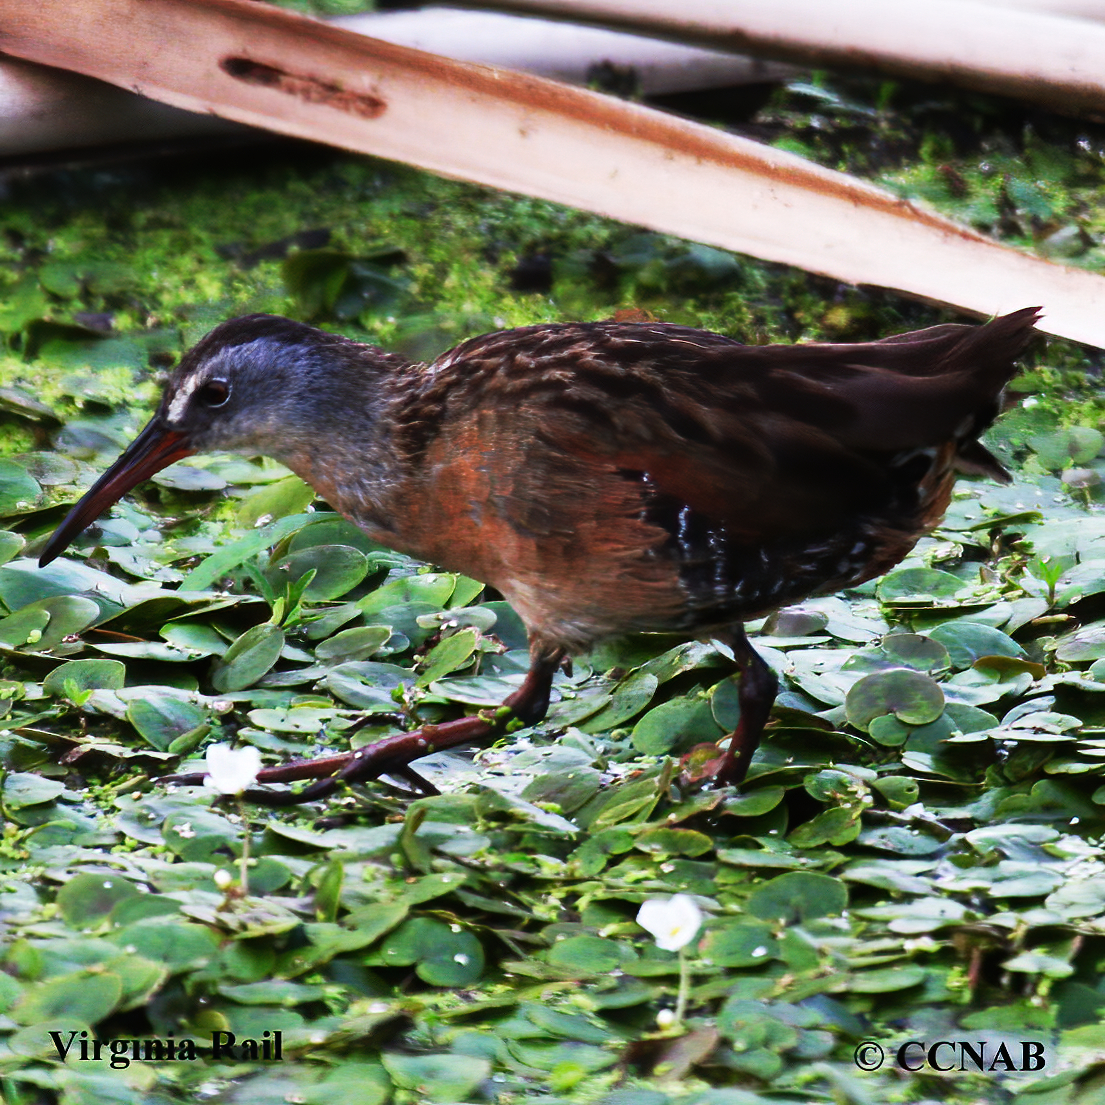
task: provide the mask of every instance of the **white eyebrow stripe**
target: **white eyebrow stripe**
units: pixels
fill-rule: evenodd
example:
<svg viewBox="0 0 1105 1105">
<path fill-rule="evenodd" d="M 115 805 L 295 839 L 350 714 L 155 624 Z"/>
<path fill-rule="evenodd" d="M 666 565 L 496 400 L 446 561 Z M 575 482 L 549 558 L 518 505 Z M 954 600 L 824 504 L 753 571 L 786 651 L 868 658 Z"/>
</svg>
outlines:
<svg viewBox="0 0 1105 1105">
<path fill-rule="evenodd" d="M 169 422 L 174 423 L 182 421 L 189 402 L 200 382 L 198 374 L 194 374 L 182 382 L 169 405 L 167 413 Z"/>
</svg>

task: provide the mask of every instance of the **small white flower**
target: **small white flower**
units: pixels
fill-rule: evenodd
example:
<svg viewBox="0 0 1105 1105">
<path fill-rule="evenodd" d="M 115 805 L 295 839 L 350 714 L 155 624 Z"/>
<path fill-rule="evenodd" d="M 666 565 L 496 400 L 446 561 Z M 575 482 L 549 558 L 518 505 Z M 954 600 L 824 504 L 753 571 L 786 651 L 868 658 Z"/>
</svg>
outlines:
<svg viewBox="0 0 1105 1105">
<path fill-rule="evenodd" d="M 224 869 L 219 869 L 214 872 L 212 877 L 216 887 L 220 890 L 225 890 L 233 883 L 233 878 L 231 874 Z"/>
<path fill-rule="evenodd" d="M 659 1028 L 666 1029 L 672 1026 L 675 1021 L 675 1014 L 673 1010 L 665 1008 L 658 1011 L 656 1015 L 656 1022 Z"/>
<path fill-rule="evenodd" d="M 700 909 L 690 896 L 680 893 L 668 899 L 648 899 L 642 904 L 636 919 L 638 924 L 653 936 L 659 949 L 677 951 L 683 948 L 695 937 L 701 926 L 704 918 Z"/>
<path fill-rule="evenodd" d="M 255 782 L 261 767 L 261 753 L 253 746 L 244 746 L 236 750 L 225 744 L 210 745 L 206 752 L 207 774 L 203 781 L 205 787 L 224 795 L 238 795 Z"/>
</svg>

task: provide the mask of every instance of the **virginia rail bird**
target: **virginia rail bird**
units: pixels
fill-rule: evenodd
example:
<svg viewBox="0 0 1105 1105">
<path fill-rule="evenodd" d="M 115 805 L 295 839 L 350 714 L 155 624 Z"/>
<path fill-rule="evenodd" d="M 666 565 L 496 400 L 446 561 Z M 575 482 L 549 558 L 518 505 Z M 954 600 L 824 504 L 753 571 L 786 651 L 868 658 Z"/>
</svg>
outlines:
<svg viewBox="0 0 1105 1105">
<path fill-rule="evenodd" d="M 265 770 L 260 782 L 316 778 L 304 791 L 250 789 L 245 797 L 273 806 L 324 797 L 340 784 L 388 773 L 428 787 L 408 765 L 421 755 L 467 741 L 488 741 L 514 723 L 533 724 L 546 713 L 553 675 L 565 657 L 607 638 L 643 631 L 674 632 L 728 642 L 740 672 L 740 721 L 726 748 L 702 746 L 684 758 L 684 778 L 742 781 L 774 701 L 778 683 L 745 637 L 742 623 L 807 597 L 862 583 L 889 570 L 940 520 L 949 502 L 956 470 L 1010 479 L 976 437 L 990 424 L 1039 313 L 1030 307 L 977 326 L 946 324 L 867 343 L 747 346 L 719 334 L 665 323 L 612 321 L 539 325 L 474 337 L 427 365 L 284 318 L 254 314 L 219 325 L 180 360 L 155 415 L 134 442 L 76 505 L 43 549 L 41 565 L 57 557 L 76 534 L 131 488 L 180 457 L 215 450 L 268 455 L 282 462 L 373 538 L 402 552 L 492 584 L 510 601 L 528 628 L 532 666 L 522 686 L 496 711 L 403 733 L 347 754 Z"/>
</svg>

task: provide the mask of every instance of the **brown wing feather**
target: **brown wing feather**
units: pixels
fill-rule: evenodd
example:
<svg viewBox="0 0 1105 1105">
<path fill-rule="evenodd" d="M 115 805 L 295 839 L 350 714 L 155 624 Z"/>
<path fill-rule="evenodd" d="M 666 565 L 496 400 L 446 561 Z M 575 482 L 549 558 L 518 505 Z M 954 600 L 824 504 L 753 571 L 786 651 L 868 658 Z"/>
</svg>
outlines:
<svg viewBox="0 0 1105 1105">
<path fill-rule="evenodd" d="M 606 323 L 537 327 L 473 339 L 422 371 L 419 397 L 404 410 L 404 434 L 395 439 L 425 479 L 401 509 L 413 514 L 404 530 L 421 535 L 411 551 L 490 581 L 514 601 L 533 631 L 573 647 L 621 628 L 659 629 L 718 624 L 884 571 L 900 559 L 946 508 L 958 452 L 970 466 L 988 467 L 974 435 L 993 418 L 1001 389 L 1014 370 L 1013 359 L 1029 338 L 1035 313 L 1028 310 L 979 327 L 945 326 L 868 344 L 746 347 L 720 335 L 662 324 Z"/>
</svg>

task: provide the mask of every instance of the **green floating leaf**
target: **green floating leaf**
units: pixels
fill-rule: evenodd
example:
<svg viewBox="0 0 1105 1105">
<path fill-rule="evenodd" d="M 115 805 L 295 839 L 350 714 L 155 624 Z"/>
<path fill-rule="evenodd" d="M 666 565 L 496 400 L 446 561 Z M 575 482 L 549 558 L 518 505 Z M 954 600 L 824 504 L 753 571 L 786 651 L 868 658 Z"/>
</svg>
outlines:
<svg viewBox="0 0 1105 1105">
<path fill-rule="evenodd" d="M 901 964 L 893 967 L 881 968 L 857 972 L 849 980 L 848 989 L 857 993 L 875 993 L 892 992 L 905 989 L 922 983 L 927 975 L 925 969 L 917 964 Z"/>
<path fill-rule="evenodd" d="M 214 666 L 211 673 L 211 683 L 216 691 L 224 693 L 240 690 L 252 685 L 265 675 L 276 663 L 285 644 L 284 632 L 278 627 L 267 622 L 250 628 L 235 640 L 225 654 Z"/>
<path fill-rule="evenodd" d="M 705 834 L 694 830 L 664 827 L 650 830 L 640 834 L 635 841 L 635 846 L 640 850 L 650 854 L 661 856 L 684 855 L 693 857 L 705 854 L 713 849 L 713 841 Z"/>
<path fill-rule="evenodd" d="M 151 477 L 152 482 L 160 486 L 182 491 L 208 492 L 224 489 L 227 485 L 226 480 L 212 471 L 184 464 L 175 464 Z"/>
<path fill-rule="evenodd" d="M 632 732 L 632 745 L 643 755 L 662 755 L 674 750 L 685 751 L 694 744 L 717 741 L 724 732 L 713 718 L 710 702 L 704 699 L 677 698 L 661 704 L 648 712 L 637 723 Z"/>
<path fill-rule="evenodd" d="M 319 1081 L 296 1091 L 304 1105 L 384 1105 L 391 1100 L 393 1087 L 392 1082 L 382 1065 L 374 1061 L 351 1061 L 346 1059 Z M 450 1086 L 449 1091 L 451 1096 L 454 1088 Z"/>
<path fill-rule="evenodd" d="M 847 888 L 839 879 L 815 872 L 787 872 L 754 889 L 746 904 L 746 913 L 765 921 L 805 922 L 820 917 L 841 914 L 847 905 Z"/>
<path fill-rule="evenodd" d="M 242 528 L 251 528 L 261 525 L 267 525 L 275 520 L 303 513 L 316 496 L 314 490 L 298 476 L 289 476 L 254 492 L 244 499 L 237 512 L 235 520 Z"/>
<path fill-rule="evenodd" d="M 78 475 L 78 467 L 72 460 L 59 454 L 51 452 L 34 452 L 20 455 L 12 458 L 22 464 L 35 479 L 43 486 L 61 486 L 76 482 Z M 49 408 L 37 403 L 32 397 L 19 394 L 20 402 L 26 406 L 25 414 L 35 420 L 41 416 L 46 417 L 49 422 L 53 416 Z M 0 388 L 0 409 L 4 408 L 14 398 L 12 390 Z"/>
<path fill-rule="evenodd" d="M 371 965 L 398 966 L 414 965 L 416 973 L 423 981 L 435 986 L 456 987 L 471 985 L 482 975 L 485 955 L 478 939 L 466 929 L 454 931 L 452 926 L 433 918 L 414 916 L 384 939 L 379 949 L 365 961 Z"/>
<path fill-rule="evenodd" d="M 1009 636 L 997 629 L 972 621 L 959 620 L 945 623 L 929 631 L 928 636 L 943 645 L 947 650 L 953 666 L 960 670 L 970 667 L 982 656 L 1003 656 L 1015 658 L 1024 658 L 1026 654 L 1023 648 Z"/>
<path fill-rule="evenodd" d="M 128 951 L 174 971 L 193 965 L 202 965 L 218 954 L 220 941 L 218 935 L 203 925 L 158 919 L 157 923 L 135 923 L 112 933 L 110 939 Z"/>
<path fill-rule="evenodd" d="M 188 663 L 200 657 L 193 651 L 179 649 L 167 643 L 152 641 L 134 641 L 132 642 L 89 642 L 90 646 L 97 651 L 128 659 L 147 660 L 169 663 Z"/>
<path fill-rule="evenodd" d="M 1042 975 L 1049 978 L 1066 978 L 1074 973 L 1075 967 L 1067 960 L 1038 951 L 1028 951 L 1005 961 L 1002 965 L 1005 970 Z"/>
<path fill-rule="evenodd" d="M 171 756 L 184 756 L 194 751 L 211 731 L 211 726 L 205 723 L 174 738 L 169 744 L 166 750 Z"/>
<path fill-rule="evenodd" d="M 47 694 L 72 698 L 73 694 L 95 690 L 120 690 L 125 684 L 125 667 L 120 661 L 95 659 L 69 661 L 52 670 L 43 681 L 43 689 Z"/>
<path fill-rule="evenodd" d="M 231 855 L 240 841 L 241 831 L 223 816 L 213 809 L 200 806 L 174 813 L 167 817 L 161 827 L 162 840 L 177 855 L 188 862 L 216 862 L 219 858 L 219 853 Z"/>
<path fill-rule="evenodd" d="M 858 835 L 861 808 L 835 807 L 823 811 L 808 821 L 802 823 L 787 836 L 787 842 L 798 848 L 812 848 L 828 843 L 839 846 L 848 843 Z"/>
<path fill-rule="evenodd" d="M 828 616 L 822 612 L 806 610 L 799 608 L 792 608 L 779 611 L 769 617 L 761 630 L 762 635 L 784 638 L 802 638 L 823 634 L 828 622 Z"/>
<path fill-rule="evenodd" d="M 8 562 L 20 553 L 25 546 L 25 539 L 19 534 L 8 531 L 0 531 L 0 565 Z"/>
<path fill-rule="evenodd" d="M 205 591 L 237 567 L 263 550 L 270 548 L 298 529 L 317 520 L 314 514 L 298 514 L 276 520 L 270 525 L 253 531 L 231 545 L 221 548 L 193 569 L 180 584 L 180 591 Z"/>
<path fill-rule="evenodd" d="M 702 956 L 718 966 L 731 968 L 759 966 L 778 956 L 778 943 L 769 925 L 745 922 L 729 924 L 708 934 L 701 949 Z"/>
<path fill-rule="evenodd" d="M 107 1018 L 119 1003 L 123 993 L 122 979 L 116 973 L 81 971 L 37 982 L 35 988 L 28 990 L 8 1013 L 16 1023 L 41 1025 L 44 1033 L 76 1022 L 94 1025 Z"/>
<path fill-rule="evenodd" d="M 32 1058 L 57 1058 L 57 1050 L 53 1039 L 49 1034 L 52 1029 L 42 1024 L 31 1024 L 12 1033 L 5 1038 L 12 1054 Z M 63 1050 L 70 1040 L 77 1042 L 78 1048 L 82 1032 L 88 1033 L 86 1038 L 94 1036 L 92 1026 L 70 1017 L 66 1019 L 66 1029 L 61 1037 Z"/>
<path fill-rule="evenodd" d="M 286 583 L 294 583 L 312 570 L 316 573 L 304 591 L 304 598 L 318 602 L 336 600 L 359 584 L 368 575 L 368 562 L 364 554 L 354 547 L 340 545 L 310 546 L 276 561 L 266 573 L 269 582 L 280 592 Z"/>
<path fill-rule="evenodd" d="M 396 1085 L 405 1091 L 414 1092 L 432 1102 L 447 1103 L 471 1100 L 474 1093 L 491 1075 L 491 1063 L 486 1059 L 459 1053 L 418 1055 L 385 1052 L 380 1055 L 381 1061 Z"/>
<path fill-rule="evenodd" d="M 24 467 L 12 461 L 0 459 L 0 516 L 25 513 L 35 508 L 42 494 L 42 488 Z"/>
<path fill-rule="evenodd" d="M 10 809 L 17 809 L 51 802 L 64 792 L 65 786 L 57 780 L 43 778 L 35 773 L 11 772 L 4 777 L 0 795 L 3 799 L 3 804 Z"/>
<path fill-rule="evenodd" d="M 547 962 L 558 970 L 579 978 L 606 974 L 622 965 L 622 951 L 614 941 L 597 936 L 580 935 L 566 938 L 553 944 L 547 954 Z"/>
<path fill-rule="evenodd" d="M 578 866 L 580 875 L 588 877 L 598 874 L 613 856 L 627 852 L 634 846 L 634 836 L 625 829 L 611 828 L 592 833 L 570 856 L 570 860 Z"/>
<path fill-rule="evenodd" d="M 597 796 L 593 805 L 589 803 L 578 816 L 580 822 L 594 831 L 633 819 L 644 820 L 655 807 L 660 798 L 661 782 L 660 776 L 652 775 L 623 784 Z"/>
<path fill-rule="evenodd" d="M 75 298 L 84 290 L 95 295 L 114 294 L 130 289 L 137 283 L 137 275 L 131 266 L 118 262 L 108 261 L 85 256 L 73 258 L 48 261 L 39 272 L 39 279 L 43 288 L 55 295 L 66 299 Z"/>
<path fill-rule="evenodd" d="M 896 633 L 884 637 L 880 644 L 881 651 L 898 665 L 929 673 L 946 669 L 949 665 L 949 654 L 941 639 L 932 634 L 924 635 L 908 633 Z"/>
<path fill-rule="evenodd" d="M 1059 639 L 1055 649 L 1057 659 L 1067 662 L 1074 662 L 1091 660 L 1095 661 L 1105 657 L 1105 622 L 1097 622 L 1081 627 Z"/>
<path fill-rule="evenodd" d="M 321 613 L 313 611 L 304 628 L 308 640 L 318 640 L 328 637 L 347 623 L 360 615 L 360 611 L 356 603 L 348 602 L 339 606 L 330 608 Z"/>
<path fill-rule="evenodd" d="M 907 856 L 927 856 L 943 849 L 945 845 L 943 841 L 932 835 L 900 826 L 888 826 L 861 831 L 857 839 L 865 846 Z"/>
<path fill-rule="evenodd" d="M 155 917 L 175 917 L 179 919 L 182 903 L 164 895 L 139 893 L 134 896 L 123 896 L 113 908 L 109 916 L 112 923 L 117 926 L 124 926 Z"/>
<path fill-rule="evenodd" d="M 320 922 L 335 922 L 341 906 L 341 894 L 344 881 L 344 866 L 340 859 L 334 857 L 323 869 L 315 890 L 315 916 Z"/>
<path fill-rule="evenodd" d="M 654 696 L 659 684 L 657 676 L 647 672 L 637 671 L 619 683 L 611 693 L 610 701 L 594 715 L 582 722 L 580 727 L 587 733 L 596 733 L 607 732 L 632 718 L 647 706 Z"/>
<path fill-rule="evenodd" d="M 362 626 L 339 632 L 323 641 L 316 647 L 315 654 L 318 659 L 327 662 L 343 662 L 365 660 L 380 649 L 392 634 L 390 627 L 384 626 Z"/>
<path fill-rule="evenodd" d="M 845 709 L 849 723 L 866 732 L 874 718 L 891 715 L 909 725 L 923 725 L 936 720 L 944 710 L 944 695 L 939 685 L 928 676 L 913 670 L 903 668 L 874 673 L 860 680 L 849 690 L 845 700 Z"/>
<path fill-rule="evenodd" d="M 81 930 L 94 927 L 106 918 L 119 903 L 138 896 L 140 891 L 128 880 L 118 875 L 83 873 L 75 876 L 62 886 L 57 895 L 57 905 L 70 928 Z"/>
<path fill-rule="evenodd" d="M 328 673 L 325 680 L 327 688 L 338 698 L 348 704 L 368 713 L 388 713 L 399 709 L 393 693 L 401 684 L 411 685 L 414 681 L 412 672 L 396 665 L 367 661 L 342 663 Z"/>
<path fill-rule="evenodd" d="M 241 1005 L 281 1005 L 287 1007 L 308 1002 L 322 1000 L 326 994 L 327 987 L 322 984 L 306 984 L 280 979 L 268 979 L 254 982 L 235 985 L 220 984 L 218 992 Z"/>
<path fill-rule="evenodd" d="M 1105 435 L 1093 428 L 1076 426 L 1053 432 L 1029 437 L 1027 443 L 1037 455 L 1044 466 L 1053 471 L 1062 470 L 1072 465 L 1084 465 L 1096 457 L 1105 443 Z"/>
<path fill-rule="evenodd" d="M 952 598 L 967 584 L 952 574 L 936 569 L 915 567 L 896 570 L 883 577 L 877 588 L 880 600 L 886 603 L 902 602 L 931 604 L 933 599 Z"/>
<path fill-rule="evenodd" d="M 1048 895 L 1045 902 L 1045 907 L 1062 915 L 1068 919 L 1099 916 L 1105 913 L 1105 881 L 1097 877 L 1081 880 L 1069 881 Z"/>
<path fill-rule="evenodd" d="M 892 809 L 903 809 L 917 801 L 919 794 L 919 784 L 915 779 L 898 776 L 885 776 L 873 781 L 872 786 L 885 797 Z"/>
<path fill-rule="evenodd" d="M 44 610 L 49 616 L 49 622 L 38 641 L 28 641 L 28 645 L 39 651 L 55 648 L 63 643 L 67 637 L 80 633 L 99 619 L 100 613 L 98 605 L 90 599 L 76 595 L 63 595 L 41 600 L 21 609 L 20 613 L 29 610 Z"/>
<path fill-rule="evenodd" d="M 293 535 L 288 543 L 288 552 L 294 552 L 317 545 L 342 545 L 356 548 L 371 559 L 375 556 L 402 557 L 373 539 L 362 529 L 346 518 L 333 514 L 320 512 L 315 514 L 317 521 L 302 528 Z"/>
<path fill-rule="evenodd" d="M 310 942 L 309 946 L 299 946 L 280 955 L 275 968 L 276 975 L 291 978 L 314 969 L 349 951 L 360 949 L 375 941 L 376 935 L 357 932 L 331 922 L 316 922 L 305 926 Z M 400 915 L 400 920 L 405 914 L 405 909 Z"/>
<path fill-rule="evenodd" d="M 197 658 L 212 655 L 224 655 L 229 647 L 228 642 L 211 626 L 195 621 L 185 621 L 165 624 L 160 631 L 160 635 L 175 648 L 193 653 Z"/>
<path fill-rule="evenodd" d="M 0 620 L 0 646 L 12 649 L 18 649 L 29 643 L 37 644 L 50 620 L 50 613 L 39 604 L 32 604 Z"/>
<path fill-rule="evenodd" d="M 497 616 L 492 632 L 509 650 L 526 649 L 528 644 L 528 638 L 525 626 L 518 614 L 506 601 L 496 600 L 482 604 L 483 609 L 492 611 Z"/>
<path fill-rule="evenodd" d="M 799 1030 L 791 1024 L 784 1023 L 767 1003 L 744 999 L 732 994 L 719 1011 L 717 1022 L 719 1032 L 731 1041 L 741 1057 L 753 1057 L 753 1065 L 742 1064 L 741 1068 L 760 1075 L 774 1076 L 782 1066 L 777 1053 L 794 1047 L 799 1041 Z"/>
<path fill-rule="evenodd" d="M 869 723 L 868 734 L 877 742 L 887 747 L 898 747 L 906 743 L 913 732 L 915 728 L 900 721 L 894 716 L 889 714 L 876 717 Z"/>
<path fill-rule="evenodd" d="M 263 708 L 250 711 L 248 716 L 251 723 L 260 728 L 275 732 L 304 733 L 320 733 L 339 713 L 333 709 L 320 709 L 308 707 L 295 707 L 290 709 Z"/>
<path fill-rule="evenodd" d="M 143 698 L 133 701 L 127 709 L 127 719 L 147 742 L 158 751 L 166 751 L 177 738 L 207 722 L 208 714 L 196 704 L 151 686 Z"/>
<path fill-rule="evenodd" d="M 991 673 L 1001 680 L 1005 680 L 1012 676 L 1026 674 L 1031 677 L 1029 681 L 1042 679 L 1047 674 L 1045 665 L 1025 659 L 1000 655 L 980 656 L 973 664 L 973 668 L 985 674 Z"/>
<path fill-rule="evenodd" d="M 421 573 L 390 580 L 357 602 L 358 606 L 369 621 L 368 615 L 380 612 L 392 607 L 416 602 L 429 604 L 433 609 L 440 610 L 444 608 L 455 588 L 456 577 L 447 573 Z"/>
<path fill-rule="evenodd" d="M 466 665 L 478 647 L 479 633 L 473 626 L 444 638 L 436 644 L 423 661 L 424 667 L 416 682 L 417 687 L 427 687 L 436 680 Z"/>
<path fill-rule="evenodd" d="M 545 806 L 554 805 L 561 814 L 570 815 L 600 792 L 602 781 L 601 773 L 589 768 L 575 767 L 570 771 L 550 771 L 534 778 L 522 792 L 522 797 L 527 801 Z"/>
<path fill-rule="evenodd" d="M 786 790 L 781 786 L 767 786 L 744 792 L 726 800 L 723 809 L 726 814 L 742 817 L 756 817 L 775 809 L 783 799 Z"/>
</svg>

